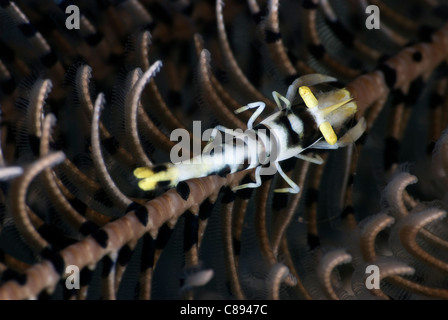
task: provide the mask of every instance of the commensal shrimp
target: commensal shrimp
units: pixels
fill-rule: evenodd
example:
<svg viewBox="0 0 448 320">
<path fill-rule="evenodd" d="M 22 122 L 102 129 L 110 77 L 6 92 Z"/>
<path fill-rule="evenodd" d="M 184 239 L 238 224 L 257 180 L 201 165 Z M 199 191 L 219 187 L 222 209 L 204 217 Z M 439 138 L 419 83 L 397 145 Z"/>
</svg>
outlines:
<svg viewBox="0 0 448 320">
<path fill-rule="evenodd" d="M 165 187 L 174 187 L 181 181 L 217 174 L 223 177 L 229 174 L 244 170 L 255 168 L 255 182 L 246 183 L 233 188 L 234 191 L 245 188 L 255 188 L 261 185 L 261 175 L 279 173 L 290 187 L 273 190 L 277 192 L 299 193 L 299 186 L 285 174 L 280 165 L 281 161 L 293 157 L 319 164 L 324 162 L 318 154 L 310 155 L 303 154 L 306 149 L 335 149 L 346 146 L 356 141 L 365 132 L 366 124 L 363 117 L 339 138 L 335 135 L 356 114 L 357 106 L 347 89 L 333 89 L 322 92 L 312 88 L 320 84 L 337 80 L 332 77 L 320 74 L 309 74 L 298 78 L 290 85 L 285 97 L 274 90 L 273 97 L 277 105 L 278 110 L 254 126 L 254 122 L 266 106 L 264 102 L 254 102 L 237 109 L 234 113 L 239 113 L 251 109 L 256 109 L 247 122 L 248 129 L 244 132 L 235 130 L 231 132 L 224 127 L 218 126 L 213 130 L 209 143 L 205 146 L 202 153 L 190 159 L 173 164 L 167 163 L 150 167 L 139 167 L 134 170 L 134 175 L 139 180 L 138 184 L 141 189 L 147 191 Z M 222 143 L 215 139 L 220 130 L 230 137 Z"/>
</svg>

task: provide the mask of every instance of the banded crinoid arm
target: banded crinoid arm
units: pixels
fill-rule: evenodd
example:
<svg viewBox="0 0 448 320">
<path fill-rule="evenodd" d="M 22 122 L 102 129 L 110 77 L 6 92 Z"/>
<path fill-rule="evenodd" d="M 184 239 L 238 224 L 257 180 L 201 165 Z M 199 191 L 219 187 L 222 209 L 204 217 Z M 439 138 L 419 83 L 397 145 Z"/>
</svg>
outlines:
<svg viewBox="0 0 448 320">
<path fill-rule="evenodd" d="M 356 78 L 346 86 L 352 94 L 357 103 L 359 111 L 356 117 L 358 118 L 365 114 L 369 107 L 386 95 L 393 89 L 405 87 L 420 76 L 429 74 L 446 59 L 446 55 L 448 51 L 448 24 L 446 24 L 430 36 L 427 36 L 432 40 L 425 42 L 421 42 L 404 48 L 398 53 L 381 64 L 376 70 L 360 76 Z"/>
</svg>

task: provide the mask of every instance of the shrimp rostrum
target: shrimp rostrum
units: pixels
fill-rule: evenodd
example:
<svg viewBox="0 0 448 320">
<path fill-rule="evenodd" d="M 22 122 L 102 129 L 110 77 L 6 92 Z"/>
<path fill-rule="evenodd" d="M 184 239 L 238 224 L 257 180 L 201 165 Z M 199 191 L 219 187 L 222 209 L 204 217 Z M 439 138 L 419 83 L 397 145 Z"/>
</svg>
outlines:
<svg viewBox="0 0 448 320">
<path fill-rule="evenodd" d="M 254 123 L 265 107 L 265 102 L 254 102 L 237 109 L 234 113 L 240 113 L 251 109 L 255 109 L 247 123 L 247 131 L 232 130 L 219 126 L 213 129 L 209 142 L 204 148 L 201 154 L 190 159 L 173 164 L 167 163 L 151 167 L 139 167 L 134 170 L 134 175 L 139 180 L 138 184 L 141 189 L 146 191 L 164 187 L 174 187 L 181 181 L 217 174 L 224 177 L 228 174 L 255 168 L 255 181 L 237 186 L 232 189 L 255 188 L 261 185 L 261 175 L 279 173 L 288 184 L 288 188 L 273 190 L 279 192 L 299 193 L 299 186 L 284 173 L 280 165 L 281 161 L 294 157 L 317 164 L 322 164 L 323 160 L 318 154 L 303 154 L 314 149 L 335 149 L 346 146 L 354 142 L 364 133 L 366 125 L 364 118 L 360 119 L 356 125 L 344 131 L 348 122 L 352 119 L 357 111 L 357 106 L 347 89 L 316 90 L 316 88 L 327 82 L 335 82 L 335 78 L 320 74 L 310 74 L 298 78 L 289 86 L 285 97 L 274 90 L 273 97 L 278 107 L 277 111 L 255 125 Z M 222 141 L 216 137 L 223 132 L 227 138 Z M 343 132 L 341 137 L 336 136 L 338 132 Z"/>
</svg>

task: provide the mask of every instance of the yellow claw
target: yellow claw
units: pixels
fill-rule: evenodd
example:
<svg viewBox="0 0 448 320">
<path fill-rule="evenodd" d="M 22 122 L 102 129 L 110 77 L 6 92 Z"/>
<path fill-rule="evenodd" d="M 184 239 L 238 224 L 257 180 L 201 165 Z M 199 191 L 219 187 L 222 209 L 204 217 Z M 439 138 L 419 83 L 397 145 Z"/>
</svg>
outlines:
<svg viewBox="0 0 448 320">
<path fill-rule="evenodd" d="M 302 86 L 300 87 L 299 88 L 299 93 L 303 100 L 306 106 L 311 109 L 312 108 L 316 107 L 318 105 L 318 101 L 317 99 L 311 91 L 312 90 L 308 87 L 306 86 Z"/>
<path fill-rule="evenodd" d="M 331 125 L 328 121 L 325 121 L 320 124 L 319 128 L 327 143 L 331 145 L 334 145 L 337 141 L 337 137 Z"/>
<path fill-rule="evenodd" d="M 155 190 L 157 182 L 156 180 L 148 179 L 144 179 L 138 182 L 138 184 L 139 188 L 145 191 Z"/>
</svg>

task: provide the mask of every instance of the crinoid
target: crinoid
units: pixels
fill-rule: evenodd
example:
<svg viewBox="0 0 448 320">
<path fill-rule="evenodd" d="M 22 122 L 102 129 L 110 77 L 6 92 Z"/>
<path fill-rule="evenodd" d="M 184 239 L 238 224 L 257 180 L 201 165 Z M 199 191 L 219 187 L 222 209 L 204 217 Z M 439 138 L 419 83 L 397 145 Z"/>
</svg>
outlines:
<svg viewBox="0 0 448 320">
<path fill-rule="evenodd" d="M 447 155 L 448 94 L 447 79 L 448 33 L 446 1 L 342 1 L 338 0 L 268 1 L 71 1 L 69 13 L 67 1 L 22 1 L 0 1 L 0 90 L 1 121 L 0 176 L 0 299 L 407 299 L 448 298 L 446 209 Z M 210 154 L 220 127 L 252 133 L 264 126 L 279 129 L 281 152 L 275 162 L 277 174 L 260 174 L 263 162 L 258 158 L 271 155 L 269 147 L 243 153 L 237 167 L 213 160 L 208 166 L 190 167 L 162 166 L 177 149 L 175 133 L 182 129 L 194 150 L 185 150 L 183 161 L 206 151 Z M 326 85 L 314 79 L 339 79 Z M 193 124 L 200 120 L 203 128 L 198 133 Z M 201 136 L 208 129 L 209 137 Z"/>
</svg>

